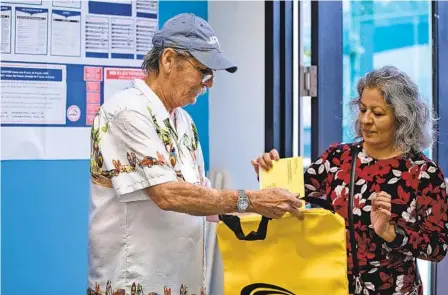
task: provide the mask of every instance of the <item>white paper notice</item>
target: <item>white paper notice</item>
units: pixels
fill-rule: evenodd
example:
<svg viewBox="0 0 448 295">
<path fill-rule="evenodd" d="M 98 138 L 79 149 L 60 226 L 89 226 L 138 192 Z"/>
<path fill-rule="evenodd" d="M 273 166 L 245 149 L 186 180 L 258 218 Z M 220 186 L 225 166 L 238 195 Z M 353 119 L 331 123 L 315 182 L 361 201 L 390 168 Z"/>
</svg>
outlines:
<svg viewBox="0 0 448 295">
<path fill-rule="evenodd" d="M 42 4 L 42 0 L 7 0 L 9 1 L 5 1 L 3 2 L 7 2 L 15 4 L 23 4 L 36 5 L 40 5 Z"/>
<path fill-rule="evenodd" d="M 137 55 L 144 55 L 153 47 L 152 43 L 152 39 L 154 34 L 157 29 L 157 19 L 152 19 L 138 18 L 136 22 L 136 49 Z"/>
<path fill-rule="evenodd" d="M 79 0 L 60 0 L 58 1 L 53 1 L 53 6 L 58 7 L 79 8 L 78 9 L 82 8 L 81 7 L 81 1 Z"/>
<path fill-rule="evenodd" d="M 48 9 L 36 8 L 30 8 L 16 7 L 16 20 L 15 43 L 15 53 L 22 54 L 28 54 L 45 55 L 47 54 L 48 24 Z"/>
<path fill-rule="evenodd" d="M 106 101 L 114 95 L 120 91 L 128 88 L 132 86 L 133 79 L 144 79 L 144 74 L 141 69 L 136 69 L 114 68 L 104 68 L 104 101 Z"/>
<path fill-rule="evenodd" d="M 109 48 L 109 18 L 105 17 L 88 16 L 86 22 L 86 29 L 85 36 L 86 40 L 85 43 L 86 49 L 85 49 L 87 57 L 97 57 L 108 58 Z"/>
<path fill-rule="evenodd" d="M 81 56 L 81 13 L 76 11 L 53 10 L 52 15 L 51 45 L 51 55 L 70 56 Z"/>
<path fill-rule="evenodd" d="M 1 124 L 66 124 L 66 65 L 32 64 L 1 63 Z"/>
<path fill-rule="evenodd" d="M 1 53 L 11 53 L 11 11 L 12 13 L 11 7 L 5 6 L 1 6 Z"/>
<path fill-rule="evenodd" d="M 136 0 L 136 4 L 137 14 L 139 13 L 156 14 L 158 13 L 158 1 L 156 0 Z"/>
<path fill-rule="evenodd" d="M 131 18 L 111 18 L 111 48 L 112 58 L 125 58 L 134 59 L 135 45 L 134 41 L 135 37 L 134 30 L 134 20 Z"/>
</svg>

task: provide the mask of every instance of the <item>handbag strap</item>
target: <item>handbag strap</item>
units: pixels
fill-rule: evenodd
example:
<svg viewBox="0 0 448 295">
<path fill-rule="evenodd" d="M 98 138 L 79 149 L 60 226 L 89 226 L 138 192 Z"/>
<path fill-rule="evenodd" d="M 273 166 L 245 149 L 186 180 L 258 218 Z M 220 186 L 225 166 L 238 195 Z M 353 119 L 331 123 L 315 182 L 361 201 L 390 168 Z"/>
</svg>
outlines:
<svg viewBox="0 0 448 295">
<path fill-rule="evenodd" d="M 259 224 L 257 231 L 252 231 L 246 235 L 243 231 L 241 224 L 241 220 L 239 216 L 233 215 L 219 215 L 219 219 L 230 229 L 234 232 L 235 236 L 240 240 L 250 241 L 265 240 L 267 233 L 267 229 L 270 218 L 263 216 Z M 334 213 L 336 213 L 331 203 L 324 199 L 313 197 L 304 197 L 299 199 L 321 207 Z"/>
<path fill-rule="evenodd" d="M 356 283 L 355 290 L 355 294 L 359 294 L 357 293 L 360 292 L 359 273 L 359 265 L 357 253 L 357 245 L 355 237 L 353 216 L 354 200 L 355 183 L 356 165 L 357 158 L 359 151 L 358 147 L 356 145 L 352 145 L 351 150 L 351 158 L 352 158 L 350 174 L 349 195 L 349 207 L 348 211 L 350 240 L 353 263 L 353 271 L 352 273 Z"/>
</svg>

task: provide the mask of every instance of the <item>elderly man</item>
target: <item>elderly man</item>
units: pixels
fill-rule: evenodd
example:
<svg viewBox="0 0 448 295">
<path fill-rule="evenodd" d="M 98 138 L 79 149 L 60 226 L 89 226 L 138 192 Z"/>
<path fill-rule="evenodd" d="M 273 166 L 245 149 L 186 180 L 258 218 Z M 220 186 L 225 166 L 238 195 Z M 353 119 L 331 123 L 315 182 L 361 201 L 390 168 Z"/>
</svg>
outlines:
<svg viewBox="0 0 448 295">
<path fill-rule="evenodd" d="M 118 93 L 103 105 L 94 120 L 91 136 L 91 202 L 89 234 L 89 294 L 204 294 L 204 216 L 237 212 L 254 212 L 273 218 L 279 218 L 287 212 L 298 216 L 301 203 L 296 196 L 282 190 L 272 189 L 256 191 L 221 191 L 210 188 L 204 173 L 204 163 L 196 127 L 190 116 L 182 107 L 194 103 L 199 95 L 212 86 L 215 70 L 226 70 L 232 73 L 238 69 L 221 52 L 217 38 L 207 22 L 191 14 L 181 14 L 169 20 L 153 37 L 153 48 L 145 57 L 142 67 L 146 75 L 146 80 L 135 80 L 133 87 Z"/>
</svg>

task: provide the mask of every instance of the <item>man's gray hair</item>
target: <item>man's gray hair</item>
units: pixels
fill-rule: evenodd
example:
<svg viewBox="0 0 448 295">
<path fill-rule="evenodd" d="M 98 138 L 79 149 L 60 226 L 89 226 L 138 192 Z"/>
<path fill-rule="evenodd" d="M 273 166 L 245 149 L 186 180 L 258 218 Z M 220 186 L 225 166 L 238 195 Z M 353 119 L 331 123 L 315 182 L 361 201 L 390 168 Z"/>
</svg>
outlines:
<svg viewBox="0 0 448 295">
<path fill-rule="evenodd" d="M 423 102 L 417 86 L 407 74 L 392 66 L 386 66 L 379 69 L 373 70 L 360 79 L 357 86 L 358 97 L 349 103 L 354 107 L 358 107 L 360 102 L 363 91 L 365 88 L 377 89 L 381 91 L 386 103 L 392 107 L 396 120 L 396 131 L 395 146 L 405 153 L 414 152 L 421 152 L 432 145 L 435 133 L 435 127 L 432 110 Z M 355 130 L 358 137 L 362 137 L 360 128 L 359 119 L 355 120 Z"/>
<path fill-rule="evenodd" d="M 166 47 L 164 47 L 156 46 L 151 49 L 145 56 L 141 67 L 146 76 L 147 75 L 151 72 L 154 72 L 158 74 L 159 70 L 159 62 L 162 55 Z M 173 48 L 179 55 L 185 56 L 189 56 L 189 54 L 187 51 Z"/>
</svg>

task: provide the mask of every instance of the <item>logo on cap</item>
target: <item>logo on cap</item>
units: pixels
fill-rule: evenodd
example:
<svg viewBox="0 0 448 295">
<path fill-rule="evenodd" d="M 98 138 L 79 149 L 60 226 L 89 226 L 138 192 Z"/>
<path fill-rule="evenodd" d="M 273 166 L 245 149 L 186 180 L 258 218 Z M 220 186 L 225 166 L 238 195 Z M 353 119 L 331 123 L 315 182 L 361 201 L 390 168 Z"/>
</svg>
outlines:
<svg viewBox="0 0 448 295">
<path fill-rule="evenodd" d="M 216 36 L 211 36 L 208 42 L 206 43 L 213 45 L 217 45 L 218 48 L 220 48 L 219 40 L 218 39 Z"/>
</svg>

